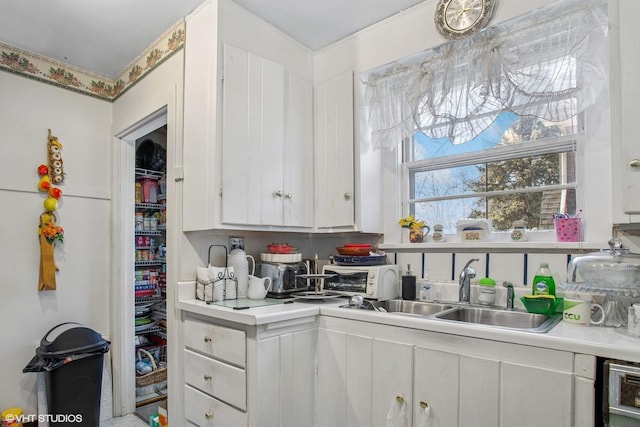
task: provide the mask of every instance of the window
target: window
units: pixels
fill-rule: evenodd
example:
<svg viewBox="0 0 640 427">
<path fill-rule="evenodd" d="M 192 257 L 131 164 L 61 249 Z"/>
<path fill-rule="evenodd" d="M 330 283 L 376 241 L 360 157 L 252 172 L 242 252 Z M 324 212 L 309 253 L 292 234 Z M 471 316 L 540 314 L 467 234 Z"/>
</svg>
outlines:
<svg viewBox="0 0 640 427">
<path fill-rule="evenodd" d="M 491 220 L 495 231 L 510 230 L 515 220 L 525 220 L 528 229 L 553 230 L 553 215 L 559 212 L 576 214 L 576 144 L 581 137 L 578 133 L 577 116 L 562 123 L 553 123 L 529 116 L 523 117 L 505 112 L 487 129 L 468 143 L 454 145 L 446 138 L 432 139 L 421 133 L 417 133 L 405 143 L 404 151 L 408 185 L 408 211 L 419 218 L 426 219 L 432 224 L 443 224 L 445 233 L 454 233 L 456 220 L 464 218 L 485 218 Z"/>
<path fill-rule="evenodd" d="M 578 182 L 584 175 L 577 167 L 586 152 L 585 145 L 595 143 L 586 137 L 586 122 L 608 106 L 607 91 L 608 45 L 606 4 L 598 0 L 565 0 L 484 30 L 465 40 L 449 42 L 366 75 L 364 103 L 371 132 L 371 143 L 374 149 L 396 149 L 402 143 L 401 215 L 413 214 L 431 224 L 442 224 L 446 232 L 454 233 L 457 220 L 469 218 L 488 218 L 496 231 L 509 230 L 515 220 L 524 220 L 529 229 L 552 230 L 554 213 L 576 214 L 586 201 Z M 593 156 L 588 152 L 589 162 L 594 162 Z"/>
</svg>

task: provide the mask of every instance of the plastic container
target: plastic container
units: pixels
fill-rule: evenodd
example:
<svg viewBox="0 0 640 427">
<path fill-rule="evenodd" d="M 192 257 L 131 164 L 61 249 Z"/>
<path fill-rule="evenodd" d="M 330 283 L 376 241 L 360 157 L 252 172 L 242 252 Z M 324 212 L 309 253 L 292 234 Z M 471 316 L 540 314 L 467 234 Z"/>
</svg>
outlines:
<svg viewBox="0 0 640 427">
<path fill-rule="evenodd" d="M 549 268 L 548 263 L 542 262 L 535 275 L 533 280 L 532 289 L 532 295 L 549 295 L 556 296 L 556 288 L 555 281 Z"/>
<path fill-rule="evenodd" d="M 554 224 L 557 240 L 557 241 L 562 242 L 576 242 L 581 241 L 581 218 L 577 217 L 572 218 L 554 218 Z"/>
<path fill-rule="evenodd" d="M 431 290 L 431 286 L 428 282 L 426 278 L 424 279 L 418 280 L 419 294 L 419 300 L 422 301 L 429 302 L 433 302 L 434 300 L 433 295 Z"/>
<path fill-rule="evenodd" d="M 70 322 L 60 324 L 49 331 L 42 339 L 34 357 L 22 372 L 44 372 L 48 414 L 53 414 L 55 419 L 62 422 L 50 422 L 50 425 L 72 425 L 68 422 L 76 422 L 82 417 L 81 426 L 99 426 L 101 392 L 104 354 L 109 350 L 110 343 L 102 338 L 100 334 L 77 323 Z M 72 415 L 74 419 L 68 419 Z"/>
<path fill-rule="evenodd" d="M 495 305 L 495 300 L 496 290 L 495 288 L 496 284 L 494 280 L 490 278 L 486 277 L 479 280 L 479 286 L 478 303 L 485 305 Z"/>
<path fill-rule="evenodd" d="M 408 265 L 406 274 L 402 276 L 401 283 L 402 281 L 402 299 L 407 300 L 416 300 L 416 276 L 412 274 L 411 269 L 411 265 Z"/>
<path fill-rule="evenodd" d="M 557 312 L 562 312 L 564 302 L 564 298 L 554 298 L 548 295 L 526 295 L 521 297 L 521 301 L 529 313 L 551 315 Z"/>
</svg>

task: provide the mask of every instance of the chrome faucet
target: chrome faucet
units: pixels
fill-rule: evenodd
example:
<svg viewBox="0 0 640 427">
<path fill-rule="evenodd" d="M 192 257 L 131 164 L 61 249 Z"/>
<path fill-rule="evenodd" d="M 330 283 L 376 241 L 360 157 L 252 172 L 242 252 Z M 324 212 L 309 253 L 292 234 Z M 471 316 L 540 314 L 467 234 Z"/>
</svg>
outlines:
<svg viewBox="0 0 640 427">
<path fill-rule="evenodd" d="M 515 293 L 514 288 L 512 283 L 508 282 L 503 282 L 503 286 L 508 289 L 507 290 L 506 298 L 507 300 L 506 305 L 506 309 L 509 310 L 514 310 L 514 297 Z"/>
<path fill-rule="evenodd" d="M 474 259 L 470 259 L 462 270 L 459 276 L 459 302 L 466 303 L 470 303 L 470 295 L 471 293 L 470 280 L 476 276 L 475 270 L 469 265 L 475 261 L 480 261 L 476 258 L 472 258 Z"/>
</svg>

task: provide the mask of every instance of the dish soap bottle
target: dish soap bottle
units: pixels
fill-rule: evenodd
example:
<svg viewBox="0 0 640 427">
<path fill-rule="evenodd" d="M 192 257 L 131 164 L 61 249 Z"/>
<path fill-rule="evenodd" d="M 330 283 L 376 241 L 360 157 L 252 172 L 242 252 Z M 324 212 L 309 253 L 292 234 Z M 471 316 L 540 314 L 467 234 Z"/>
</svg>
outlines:
<svg viewBox="0 0 640 427">
<path fill-rule="evenodd" d="M 532 295 L 550 295 L 555 297 L 556 293 L 556 288 L 554 279 L 548 265 L 546 262 L 542 262 L 535 275 L 533 280 L 532 289 Z"/>
<path fill-rule="evenodd" d="M 402 276 L 402 287 L 401 291 L 402 295 L 402 299 L 407 300 L 416 300 L 416 276 L 412 274 L 410 269 L 412 265 L 408 264 L 406 274 Z"/>
</svg>

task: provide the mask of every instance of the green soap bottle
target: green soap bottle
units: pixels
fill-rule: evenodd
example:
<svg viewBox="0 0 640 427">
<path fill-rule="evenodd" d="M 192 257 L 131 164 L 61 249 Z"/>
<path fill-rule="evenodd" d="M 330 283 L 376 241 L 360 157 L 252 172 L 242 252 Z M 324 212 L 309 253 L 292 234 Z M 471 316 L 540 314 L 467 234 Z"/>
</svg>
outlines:
<svg viewBox="0 0 640 427">
<path fill-rule="evenodd" d="M 556 286 L 551 272 L 549 268 L 548 263 L 542 262 L 536 273 L 533 280 L 532 289 L 532 295 L 551 295 L 555 297 L 556 293 Z"/>
</svg>

